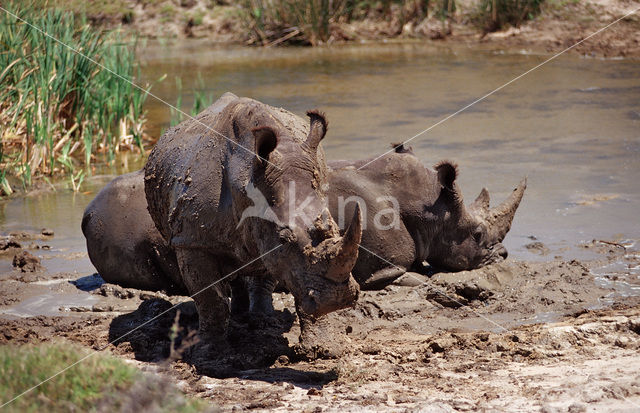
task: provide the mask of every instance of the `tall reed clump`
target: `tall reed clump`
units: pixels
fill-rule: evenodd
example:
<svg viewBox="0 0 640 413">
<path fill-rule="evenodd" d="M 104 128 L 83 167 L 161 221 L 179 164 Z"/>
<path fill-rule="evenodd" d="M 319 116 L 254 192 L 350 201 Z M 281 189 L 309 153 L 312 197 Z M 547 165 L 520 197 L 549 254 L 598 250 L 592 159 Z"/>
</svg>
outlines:
<svg viewBox="0 0 640 413">
<path fill-rule="evenodd" d="M 132 79 L 139 73 L 132 46 L 116 33 L 99 32 L 89 26 L 84 16 L 50 8 L 37 8 L 21 2 L 10 2 L 2 6 L 31 24 L 20 21 L 8 13 L 0 12 L 0 187 L 5 194 L 12 192 L 7 177 L 17 176 L 25 188 L 31 185 L 33 176 L 65 174 L 78 178 L 82 172 L 75 172 L 76 168 L 90 165 L 99 153 L 106 154 L 110 161 L 118 151 L 142 149 L 142 133 L 145 120 L 143 109 L 146 94 L 121 78 Z M 70 49 L 75 49 L 118 75 L 113 74 Z M 35 26 L 52 37 L 47 36 L 30 25 Z"/>
<path fill-rule="evenodd" d="M 354 0 L 244 0 L 243 7 L 246 11 L 245 22 L 251 32 L 253 41 L 263 45 L 271 45 L 283 42 L 317 45 L 326 42 L 330 35 L 330 23 L 342 16 L 347 16 Z"/>
<path fill-rule="evenodd" d="M 501 29 L 507 25 L 517 27 L 524 22 L 533 19 L 540 13 L 542 4 L 545 0 L 481 0 L 471 18 L 473 24 L 485 33 L 496 31 Z"/>
</svg>

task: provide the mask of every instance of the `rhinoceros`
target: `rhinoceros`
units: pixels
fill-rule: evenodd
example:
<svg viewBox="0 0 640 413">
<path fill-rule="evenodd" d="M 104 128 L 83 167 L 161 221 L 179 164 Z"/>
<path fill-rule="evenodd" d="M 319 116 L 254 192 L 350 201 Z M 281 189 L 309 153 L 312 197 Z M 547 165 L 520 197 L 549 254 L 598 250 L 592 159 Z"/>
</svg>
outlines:
<svg viewBox="0 0 640 413">
<path fill-rule="evenodd" d="M 151 153 L 144 169 L 144 193 L 148 212 L 142 208 L 142 197 L 132 197 L 128 205 L 103 200 L 109 198 L 122 199 L 140 187 L 141 172 L 131 174 L 107 186 L 85 212 L 82 226 L 92 261 L 107 281 L 127 286 L 184 291 L 193 297 L 199 314 L 199 334 L 207 343 L 224 343 L 229 315 L 232 277 L 265 277 L 284 284 L 294 295 L 298 312 L 313 317 L 354 305 L 360 290 L 350 272 L 356 261 L 361 234 L 360 210 L 355 210 L 348 229 L 342 235 L 326 207 L 327 168 L 320 142 L 326 134 L 327 120 L 317 111 L 308 112 L 309 126 L 298 116 L 253 100 L 228 93 L 196 117 L 168 130 L 161 138 Z M 110 248 L 106 243 L 128 243 L 127 255 L 116 249 L 110 254 L 100 254 Z M 116 234 L 108 222 L 120 220 L 127 229 Z M 246 214 L 252 208 L 256 209 L 256 199 L 262 200 L 261 210 Z M 162 255 L 170 264 L 156 262 L 155 255 Z M 133 263 L 117 269 L 113 261 Z M 153 222 L 160 236 L 151 233 L 149 222 Z M 119 183 L 130 182 L 131 188 L 123 191 Z M 138 234 L 132 237 L 129 230 L 138 228 Z M 164 254 L 166 247 L 176 255 Z M 167 269 L 165 273 L 153 271 L 159 268 Z M 108 210 L 107 204 L 121 209 Z"/>
<path fill-rule="evenodd" d="M 384 287 L 409 270 L 421 267 L 424 261 L 438 269 L 448 271 L 458 271 L 475 269 L 507 257 L 507 251 L 501 243 L 510 229 L 512 221 L 526 189 L 526 177 L 522 180 L 507 199 L 497 207 L 489 209 L 489 191 L 484 187 L 474 202 L 465 207 L 460 189 L 456 182 L 459 167 L 451 161 L 440 161 L 432 169 L 425 167 L 409 148 L 399 145 L 393 145 L 395 150 L 376 160 L 344 161 L 329 162 L 329 203 L 331 212 L 339 221 L 344 221 L 344 216 L 354 209 L 357 202 L 364 204 L 362 214 L 366 213 L 361 243 L 362 249 L 352 273 L 363 289 L 376 289 Z"/>
<path fill-rule="evenodd" d="M 512 221 L 526 189 L 526 177 L 522 180 L 507 199 L 497 207 L 490 209 L 489 191 L 484 187 L 475 201 L 466 207 L 459 187 L 456 182 L 459 167 L 451 161 L 440 161 L 432 169 L 425 167 L 409 148 L 396 144 L 393 151 L 379 158 L 351 161 L 329 161 L 329 186 L 328 195 L 330 212 L 340 223 L 362 203 L 363 224 L 360 254 L 352 273 L 363 290 L 382 289 L 410 270 L 421 270 L 423 261 L 440 270 L 457 271 L 476 269 L 507 257 L 507 250 L 501 243 L 510 229 Z M 276 284 L 250 278 L 248 291 L 252 310 L 270 314 L 273 310 L 269 288 Z"/>
</svg>

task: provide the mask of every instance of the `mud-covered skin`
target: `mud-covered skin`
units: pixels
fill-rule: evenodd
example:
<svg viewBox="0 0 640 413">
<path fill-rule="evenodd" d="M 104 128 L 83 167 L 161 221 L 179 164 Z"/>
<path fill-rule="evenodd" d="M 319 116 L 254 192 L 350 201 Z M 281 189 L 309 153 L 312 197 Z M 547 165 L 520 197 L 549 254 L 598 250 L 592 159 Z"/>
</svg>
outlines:
<svg viewBox="0 0 640 413">
<path fill-rule="evenodd" d="M 343 237 L 326 207 L 325 194 L 327 172 L 323 153 L 318 144 L 326 132 L 327 122 L 320 113 L 309 112 L 310 124 L 282 109 L 277 109 L 253 100 L 226 94 L 213 105 L 198 115 L 196 120 L 188 120 L 166 132 L 153 150 L 145 167 L 145 190 L 149 213 L 161 234 L 175 252 L 182 282 L 196 303 L 199 315 L 200 334 L 207 342 L 223 341 L 230 310 L 229 300 L 231 289 L 229 276 L 271 276 L 288 287 L 294 296 L 301 312 L 315 316 L 353 305 L 360 289 L 349 273 L 357 258 L 361 230 L 359 213 L 353 215 L 349 228 Z M 255 204 L 249 193 L 257 189 L 275 215 L 271 220 L 251 216 L 241 221 L 243 212 Z M 291 203 L 306 206 L 300 215 L 289 216 Z M 290 191 L 290 182 L 295 183 L 295 191 Z"/>
<path fill-rule="evenodd" d="M 432 169 L 424 167 L 420 161 L 410 150 L 398 145 L 394 151 L 369 164 L 370 160 L 329 162 L 329 193 L 330 209 L 334 217 L 340 222 L 341 208 L 348 217 L 356 202 L 346 202 L 351 195 L 363 199 L 367 207 L 359 258 L 352 272 L 362 289 L 376 289 L 384 287 L 410 269 L 419 267 L 425 261 L 437 268 L 448 271 L 471 270 L 506 257 L 507 251 L 501 243 L 509 229 L 514 215 L 526 187 L 526 180 L 522 181 L 511 197 L 497 208 L 489 210 L 489 195 L 485 188 L 470 208 L 464 207 L 462 194 L 456 182 L 457 166 L 445 160 L 439 163 Z M 394 208 L 391 201 L 380 201 L 384 196 L 397 200 L 400 215 L 398 224 L 390 229 L 392 215 L 383 213 L 385 209 Z M 339 204 L 339 196 L 345 200 L 343 209 Z M 378 223 L 373 222 L 378 214 Z"/>
<path fill-rule="evenodd" d="M 105 281 L 125 287 L 157 291 L 163 290 L 169 293 L 185 293 L 186 289 L 181 282 L 175 254 L 157 230 L 147 211 L 147 203 L 144 192 L 144 171 L 138 171 L 117 177 L 102 189 L 85 210 L 82 222 L 82 230 L 86 240 L 90 260 Z"/>
</svg>

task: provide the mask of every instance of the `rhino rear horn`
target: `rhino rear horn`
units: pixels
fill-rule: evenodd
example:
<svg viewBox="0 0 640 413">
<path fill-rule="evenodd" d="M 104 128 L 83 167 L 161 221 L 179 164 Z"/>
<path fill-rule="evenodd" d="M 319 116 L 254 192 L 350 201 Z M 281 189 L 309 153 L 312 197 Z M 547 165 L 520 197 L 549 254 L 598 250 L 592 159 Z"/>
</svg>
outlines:
<svg viewBox="0 0 640 413">
<path fill-rule="evenodd" d="M 471 212 L 484 218 L 488 215 L 490 206 L 490 198 L 489 193 L 487 189 L 483 187 L 479 195 L 469 207 Z"/>
<path fill-rule="evenodd" d="M 360 206 L 357 203 L 353 217 L 340 242 L 336 245 L 337 253 L 331 261 L 327 274 L 327 278 L 337 282 L 342 282 L 348 279 L 351 270 L 355 264 L 357 259 L 359 246 L 361 241 L 362 231 L 362 219 Z"/>
<path fill-rule="evenodd" d="M 320 142 L 325 136 L 328 129 L 328 122 L 325 115 L 321 112 L 316 110 L 306 112 L 310 119 L 310 127 L 308 136 L 306 140 L 306 144 L 311 148 L 315 150 L 319 146 Z"/>
<path fill-rule="evenodd" d="M 490 210 L 486 219 L 488 225 L 489 235 L 491 239 L 497 242 L 501 242 L 509 231 L 516 211 L 522 199 L 525 190 L 527 186 L 527 179 L 524 178 L 505 201 L 500 205 Z"/>
</svg>

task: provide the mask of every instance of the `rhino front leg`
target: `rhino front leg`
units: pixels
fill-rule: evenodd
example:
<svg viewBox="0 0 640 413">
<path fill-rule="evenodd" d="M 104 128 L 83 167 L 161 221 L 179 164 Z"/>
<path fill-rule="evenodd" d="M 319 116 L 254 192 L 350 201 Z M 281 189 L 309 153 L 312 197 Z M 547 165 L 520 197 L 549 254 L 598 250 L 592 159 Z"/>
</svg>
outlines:
<svg viewBox="0 0 640 413">
<path fill-rule="evenodd" d="M 390 266 L 376 271 L 369 277 L 359 283 L 362 290 L 379 290 L 385 287 L 390 284 L 405 273 L 406 273 L 406 268 L 399 266 Z"/>
<path fill-rule="evenodd" d="M 228 280 L 218 281 L 225 275 L 220 264 L 222 262 L 219 258 L 200 250 L 178 249 L 176 253 L 183 282 L 195 302 L 199 317 L 199 335 L 201 340 L 208 344 L 223 346 L 226 345 L 226 333 L 230 315 L 230 303 L 231 289 Z"/>
</svg>

